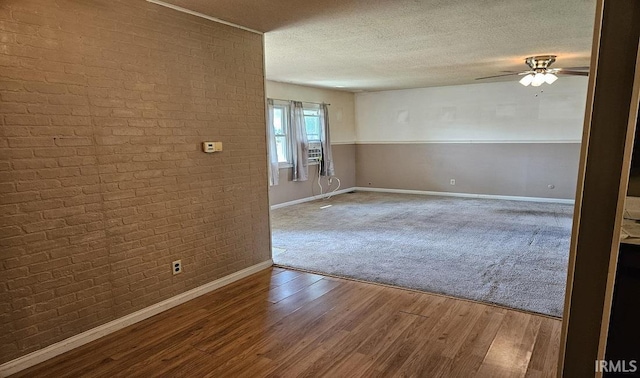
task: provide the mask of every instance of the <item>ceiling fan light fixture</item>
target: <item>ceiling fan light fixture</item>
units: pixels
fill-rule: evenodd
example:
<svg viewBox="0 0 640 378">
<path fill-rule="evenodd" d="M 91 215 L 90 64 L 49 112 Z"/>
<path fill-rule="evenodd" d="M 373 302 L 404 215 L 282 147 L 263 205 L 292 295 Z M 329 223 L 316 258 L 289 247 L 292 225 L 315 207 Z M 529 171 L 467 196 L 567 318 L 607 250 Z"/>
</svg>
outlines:
<svg viewBox="0 0 640 378">
<path fill-rule="evenodd" d="M 536 73 L 533 78 L 532 82 L 531 83 L 532 86 L 537 87 L 541 85 L 545 82 L 545 74 L 543 73 Z"/>
<path fill-rule="evenodd" d="M 524 86 L 529 86 L 538 87 L 545 83 L 550 84 L 554 83 L 558 78 L 556 74 L 572 75 L 579 76 L 588 76 L 588 67 L 558 68 L 549 68 L 556 60 L 556 55 L 541 55 L 539 56 L 532 56 L 525 59 L 525 63 L 531 68 L 524 72 L 510 71 L 506 71 L 502 74 L 477 78 L 476 80 L 499 78 L 510 76 L 521 76 L 519 82 Z"/>
<path fill-rule="evenodd" d="M 551 73 L 546 73 L 545 76 L 545 82 L 548 84 L 553 84 L 558 78 L 555 74 Z"/>
<path fill-rule="evenodd" d="M 521 78 L 519 82 L 524 86 L 529 86 L 532 82 L 534 78 L 535 77 L 531 74 L 527 74 Z"/>
</svg>

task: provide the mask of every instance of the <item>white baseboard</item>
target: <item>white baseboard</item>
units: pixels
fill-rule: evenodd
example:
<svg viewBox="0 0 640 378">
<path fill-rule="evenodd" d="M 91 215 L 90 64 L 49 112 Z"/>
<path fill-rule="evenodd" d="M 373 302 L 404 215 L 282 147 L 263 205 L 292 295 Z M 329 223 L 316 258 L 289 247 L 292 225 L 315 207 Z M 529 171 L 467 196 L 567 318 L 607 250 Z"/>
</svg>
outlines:
<svg viewBox="0 0 640 378">
<path fill-rule="evenodd" d="M 102 325 L 36 351 L 0 365 L 0 377 L 6 377 L 78 347 L 148 318 L 193 299 L 265 269 L 273 265 L 273 261 L 271 259 L 242 270 L 175 296 L 163 301 Z"/>
<path fill-rule="evenodd" d="M 511 196 L 499 195 L 477 194 L 464 193 L 444 192 L 398 189 L 377 188 L 363 187 L 355 187 L 354 190 L 358 191 L 381 192 L 389 193 L 410 194 L 457 197 L 468 198 L 495 199 L 519 201 L 534 202 L 569 204 L 573 205 L 575 201 L 571 199 L 561 199 L 553 198 L 533 197 Z"/>
<path fill-rule="evenodd" d="M 342 194 L 356 190 L 356 188 L 352 187 L 350 188 L 342 189 L 335 192 L 324 193 L 324 194 L 300 199 L 292 201 L 282 203 L 270 206 L 270 209 L 273 210 L 293 205 L 312 201 L 325 198 L 336 195 Z"/>
</svg>

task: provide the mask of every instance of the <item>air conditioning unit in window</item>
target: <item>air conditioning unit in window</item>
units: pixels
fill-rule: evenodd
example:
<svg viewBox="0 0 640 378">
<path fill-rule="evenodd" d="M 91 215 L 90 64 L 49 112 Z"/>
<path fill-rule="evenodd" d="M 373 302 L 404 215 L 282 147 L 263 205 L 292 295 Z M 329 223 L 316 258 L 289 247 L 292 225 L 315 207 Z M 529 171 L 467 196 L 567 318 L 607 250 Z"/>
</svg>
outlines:
<svg viewBox="0 0 640 378">
<path fill-rule="evenodd" d="M 316 142 L 309 143 L 308 158 L 309 163 L 318 162 L 322 159 L 322 148 L 321 143 L 317 142 Z"/>
</svg>

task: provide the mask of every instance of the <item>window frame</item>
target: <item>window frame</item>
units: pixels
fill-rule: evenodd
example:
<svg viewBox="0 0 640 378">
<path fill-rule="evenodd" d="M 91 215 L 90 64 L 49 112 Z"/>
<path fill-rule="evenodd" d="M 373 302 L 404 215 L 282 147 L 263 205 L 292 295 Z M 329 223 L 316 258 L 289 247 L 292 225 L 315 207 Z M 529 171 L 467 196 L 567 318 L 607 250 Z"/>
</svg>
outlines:
<svg viewBox="0 0 640 378">
<path fill-rule="evenodd" d="M 292 166 L 292 162 L 291 139 L 289 115 L 290 106 L 288 102 L 274 100 L 273 105 L 274 113 L 273 117 L 275 121 L 275 110 L 278 109 L 282 111 L 282 120 L 283 124 L 281 129 L 284 133 L 277 133 L 275 127 L 275 122 L 271 125 L 276 142 L 280 138 L 284 138 L 284 145 L 286 157 L 286 161 L 280 161 L 280 155 L 278 155 L 278 163 L 279 167 L 283 168 Z"/>
<path fill-rule="evenodd" d="M 309 143 L 321 143 L 322 133 L 322 126 L 320 120 L 320 108 L 317 104 L 313 106 L 303 106 L 303 112 L 305 120 L 305 129 L 306 127 L 306 117 L 312 117 L 317 118 L 318 122 L 317 121 L 318 128 L 317 133 L 318 139 L 310 139 L 309 136 L 308 130 L 306 130 Z M 313 112 L 316 114 L 305 114 L 308 112 Z"/>
</svg>

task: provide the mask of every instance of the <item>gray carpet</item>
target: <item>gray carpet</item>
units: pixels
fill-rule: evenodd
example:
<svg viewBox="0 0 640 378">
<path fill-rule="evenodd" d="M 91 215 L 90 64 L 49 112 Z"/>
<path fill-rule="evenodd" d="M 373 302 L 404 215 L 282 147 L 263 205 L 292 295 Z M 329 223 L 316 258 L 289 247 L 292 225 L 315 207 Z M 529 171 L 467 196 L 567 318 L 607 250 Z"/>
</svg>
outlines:
<svg viewBox="0 0 640 378">
<path fill-rule="evenodd" d="M 272 211 L 272 233 L 275 263 L 279 265 L 363 280 L 382 283 L 475 300 L 556 316 L 562 316 L 573 206 L 557 204 L 363 192 L 339 195 L 333 198 L 300 204 Z"/>
</svg>

